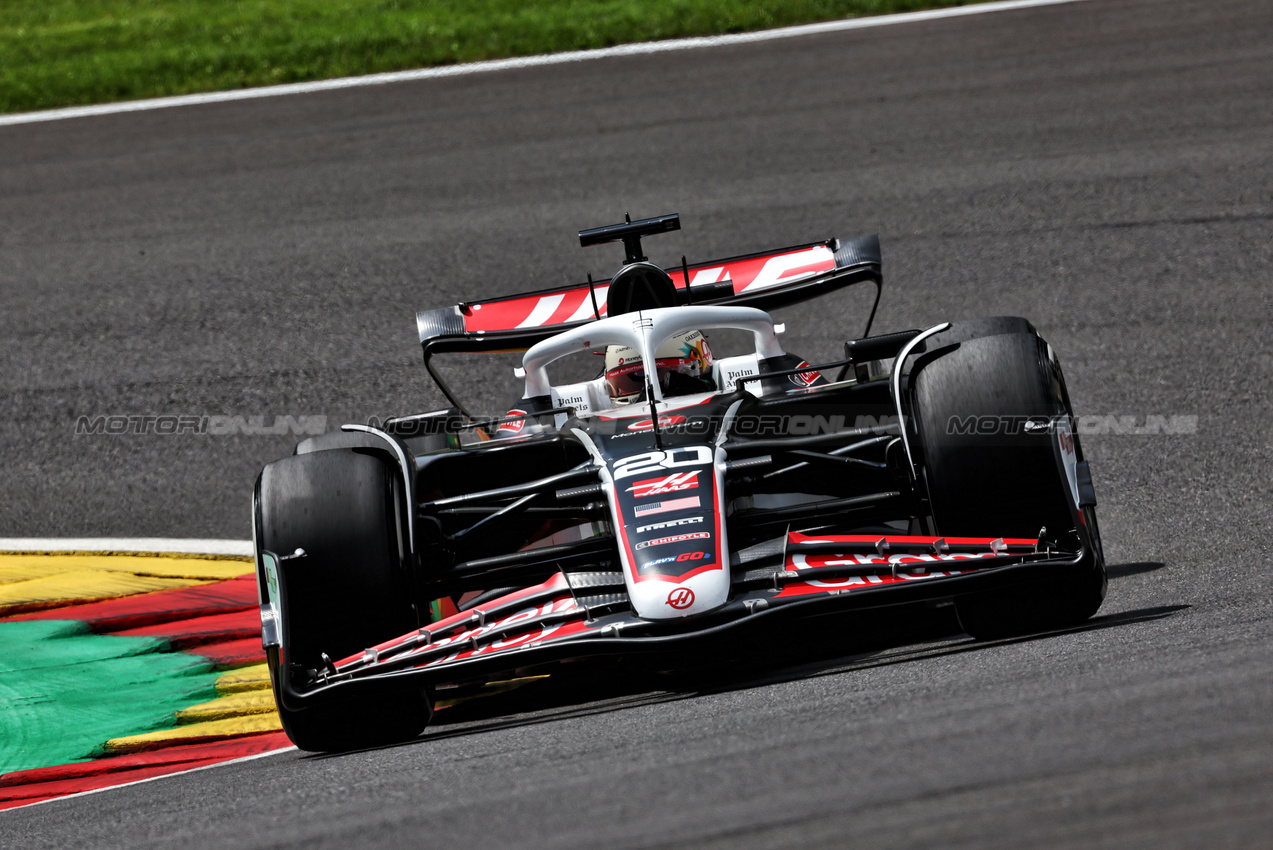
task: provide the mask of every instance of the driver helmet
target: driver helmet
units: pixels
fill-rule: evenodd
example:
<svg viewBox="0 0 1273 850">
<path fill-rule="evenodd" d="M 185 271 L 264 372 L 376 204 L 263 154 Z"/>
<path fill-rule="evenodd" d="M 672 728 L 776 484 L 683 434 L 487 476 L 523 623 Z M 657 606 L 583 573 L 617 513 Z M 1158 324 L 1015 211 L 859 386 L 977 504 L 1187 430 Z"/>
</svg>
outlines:
<svg viewBox="0 0 1273 850">
<path fill-rule="evenodd" d="M 713 359 L 705 336 L 700 330 L 692 330 L 668 338 L 657 347 L 655 354 L 658 381 L 665 397 L 711 391 L 716 388 L 712 375 Z M 605 355 L 605 380 L 611 400 L 616 404 L 629 404 L 643 399 L 646 386 L 645 368 L 639 351 L 628 346 L 612 345 L 607 347 Z"/>
</svg>

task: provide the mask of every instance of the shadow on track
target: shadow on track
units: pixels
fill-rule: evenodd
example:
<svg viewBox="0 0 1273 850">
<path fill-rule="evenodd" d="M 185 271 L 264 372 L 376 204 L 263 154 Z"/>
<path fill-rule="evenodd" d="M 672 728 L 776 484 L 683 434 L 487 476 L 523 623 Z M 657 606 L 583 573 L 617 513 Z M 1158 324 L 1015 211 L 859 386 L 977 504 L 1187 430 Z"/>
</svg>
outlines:
<svg viewBox="0 0 1273 850">
<path fill-rule="evenodd" d="M 828 663 L 814 663 L 772 672 L 761 678 L 735 682 L 728 686 L 699 689 L 698 693 L 723 692 L 877 668 L 913 661 L 951 656 L 1048 639 L 1070 634 L 1098 631 L 1162 619 L 1192 607 L 1188 605 L 1172 605 L 1128 611 L 1106 616 L 1098 616 L 1079 626 L 992 641 L 977 641 L 966 635 L 960 635 L 945 641 L 930 641 L 928 646 L 908 646 L 893 652 L 874 653 L 869 655 L 836 659 Z"/>
<path fill-rule="evenodd" d="M 1108 578 L 1112 580 L 1155 571 L 1162 569 L 1167 565 L 1161 562 L 1146 561 L 1106 566 Z"/>
<path fill-rule="evenodd" d="M 447 692 L 448 696 L 472 697 L 438 712 L 422 738 L 378 749 L 420 745 L 425 742 L 548 723 L 717 694 L 999 648 L 1062 636 L 1122 627 L 1163 619 L 1188 609 L 1188 605 L 1159 606 L 1098 616 L 1080 626 L 995 641 L 976 641 L 962 633 L 952 605 L 935 608 L 918 605 L 824 617 L 785 631 L 780 648 L 756 636 L 691 660 L 676 656 L 588 659 L 551 667 L 551 675 L 511 690 L 485 695 L 480 687 Z M 1111 567 L 1111 574 L 1128 575 L 1160 569 L 1161 563 L 1137 563 Z M 329 758 L 335 755 L 312 755 L 307 758 Z"/>
</svg>

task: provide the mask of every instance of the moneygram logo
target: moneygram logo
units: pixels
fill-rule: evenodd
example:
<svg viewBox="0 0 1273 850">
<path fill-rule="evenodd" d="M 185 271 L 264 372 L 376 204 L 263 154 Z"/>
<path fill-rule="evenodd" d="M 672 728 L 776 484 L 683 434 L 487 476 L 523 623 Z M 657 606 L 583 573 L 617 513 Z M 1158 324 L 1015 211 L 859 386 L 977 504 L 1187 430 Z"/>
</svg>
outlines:
<svg viewBox="0 0 1273 850">
<path fill-rule="evenodd" d="M 679 415 L 667 415 L 658 417 L 658 424 L 660 428 L 666 428 L 681 424 L 686 421 L 686 417 Z M 646 431 L 653 430 L 653 418 L 647 418 L 633 423 L 627 426 L 627 431 Z"/>
<path fill-rule="evenodd" d="M 635 498 L 641 499 L 656 495 L 699 488 L 698 479 L 699 470 L 690 472 L 676 473 L 664 477 L 647 479 L 635 482 L 632 487 L 628 488 L 628 492 L 634 493 Z"/>
</svg>

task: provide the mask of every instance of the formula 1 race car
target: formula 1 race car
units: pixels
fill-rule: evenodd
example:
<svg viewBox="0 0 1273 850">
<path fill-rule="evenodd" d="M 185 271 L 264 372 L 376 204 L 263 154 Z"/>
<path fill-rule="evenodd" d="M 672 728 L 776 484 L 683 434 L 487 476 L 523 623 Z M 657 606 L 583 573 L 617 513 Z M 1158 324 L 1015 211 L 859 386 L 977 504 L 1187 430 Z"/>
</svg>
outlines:
<svg viewBox="0 0 1273 850">
<path fill-rule="evenodd" d="M 307 438 L 292 455 L 267 465 L 257 480 L 252 512 L 264 643 L 283 727 L 302 750 L 334 751 L 410 739 L 430 722 L 437 687 L 486 681 L 569 659 L 661 653 L 687 659 L 712 641 L 750 629 L 779 638 L 795 618 L 918 602 L 955 606 L 960 625 L 975 638 L 988 639 L 1075 625 L 1094 615 L 1105 595 L 1106 580 L 1090 472 L 1071 424 L 1071 404 L 1055 353 L 1026 319 L 1004 317 L 961 321 L 872 337 L 844 339 L 841 358 L 813 365 L 782 349 L 772 311 L 864 283 L 875 284 L 873 318 L 882 283 L 878 238 L 832 240 L 665 270 L 645 260 L 641 238 L 680 228 L 678 215 L 580 231 L 581 245 L 623 242 L 626 261 L 612 279 L 418 312 L 417 321 L 426 366 L 453 407 Z M 524 391 L 508 415 L 484 419 L 470 412 L 435 366 L 437 354 L 525 351 L 516 373 Z M 714 358 L 704 334 L 729 331 L 745 341 L 742 353 Z M 599 375 L 572 382 L 552 379 L 597 360 L 606 357 Z"/>
</svg>

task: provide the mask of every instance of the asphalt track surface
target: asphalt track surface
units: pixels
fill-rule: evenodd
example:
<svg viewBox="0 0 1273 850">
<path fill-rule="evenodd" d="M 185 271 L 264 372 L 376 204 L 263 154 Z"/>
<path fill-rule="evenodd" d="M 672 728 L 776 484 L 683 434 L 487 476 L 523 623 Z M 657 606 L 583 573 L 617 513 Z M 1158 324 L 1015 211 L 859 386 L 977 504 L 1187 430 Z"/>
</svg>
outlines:
<svg viewBox="0 0 1273 850">
<path fill-rule="evenodd" d="M 888 281 L 877 331 L 1002 312 L 1030 317 L 1060 353 L 1079 414 L 1197 416 L 1196 434 L 1088 434 L 1112 579 L 1106 604 L 1087 628 L 1017 641 L 977 645 L 934 618 L 882 633 L 873 622 L 787 667 L 740 662 L 711 676 L 579 679 L 455 716 L 410 745 L 319 759 L 295 752 L 0 815 L 0 845 L 35 847 L 662 846 L 1266 846 L 1273 829 L 1273 664 L 1269 579 L 1273 257 L 1273 8 L 1261 0 L 1095 0 L 1091 2 L 795 40 L 322 94 L 7 128 L 0 132 L 0 285 L 3 295 L 0 535 L 247 537 L 249 488 L 260 465 L 291 448 L 287 436 L 74 436 L 76 417 L 101 414 L 327 415 L 332 423 L 434 406 L 417 360 L 413 310 L 611 272 L 618 256 L 576 246 L 575 229 L 679 210 L 686 230 L 650 241 L 652 259 L 705 258 L 835 235 L 880 232 Z M 479 389 L 483 404 L 497 407 L 512 385 Z M 828 341 L 835 315 L 821 318 L 809 346 Z"/>
</svg>

